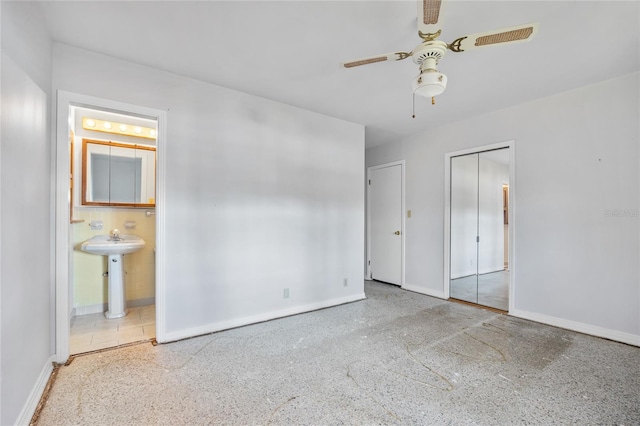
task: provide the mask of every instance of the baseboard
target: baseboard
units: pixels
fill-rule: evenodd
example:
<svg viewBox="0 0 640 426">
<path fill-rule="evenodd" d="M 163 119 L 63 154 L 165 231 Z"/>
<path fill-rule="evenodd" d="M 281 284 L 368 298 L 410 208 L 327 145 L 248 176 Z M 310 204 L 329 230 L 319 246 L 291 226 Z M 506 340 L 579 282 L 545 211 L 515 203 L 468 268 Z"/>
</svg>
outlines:
<svg viewBox="0 0 640 426">
<path fill-rule="evenodd" d="M 25 404 L 16 422 L 16 425 L 29 425 L 42 396 L 52 372 L 53 372 L 53 363 L 56 358 L 52 355 L 46 362 L 38 378 L 35 383 Z"/>
<path fill-rule="evenodd" d="M 501 268 L 493 269 L 488 269 L 481 272 L 480 271 L 471 273 L 467 275 L 457 275 L 454 277 L 450 277 L 451 280 L 455 280 L 463 278 L 465 278 L 473 276 L 485 275 L 500 272 L 504 272 L 509 270 L 507 268 L 499 267 Z"/>
<path fill-rule="evenodd" d="M 108 303 L 103 303 L 101 304 L 88 305 L 82 306 L 78 306 L 74 307 L 73 311 L 74 315 L 72 316 L 79 316 L 92 314 L 105 312 L 108 308 Z"/>
<path fill-rule="evenodd" d="M 505 268 L 503 267 L 498 267 L 500 268 L 493 269 L 489 269 L 482 272 L 478 272 L 478 275 L 485 275 L 502 272 L 505 272 Z"/>
<path fill-rule="evenodd" d="M 442 299 L 446 299 L 444 292 L 440 291 L 436 291 L 431 289 L 426 289 L 423 287 L 407 283 L 401 286 L 402 289 L 434 297 Z"/>
<path fill-rule="evenodd" d="M 73 307 L 72 316 L 90 315 L 88 314 L 102 313 L 108 310 L 108 303 L 99 304 Z M 150 298 L 136 299 L 126 301 L 127 308 L 137 307 L 151 305 L 155 304 L 155 296 Z"/>
<path fill-rule="evenodd" d="M 138 307 L 143 306 L 154 305 L 155 303 L 155 297 L 150 297 L 152 298 L 148 298 L 129 300 L 126 303 L 126 304 L 128 308 Z"/>
<path fill-rule="evenodd" d="M 537 313 L 533 313 L 516 309 L 509 312 L 509 315 L 545 324 L 570 330 L 627 344 L 635 346 L 640 346 L 640 335 L 637 335 L 578 322 Z"/>
<path fill-rule="evenodd" d="M 333 299 L 316 303 L 270 312 L 263 314 L 207 324 L 197 327 L 171 332 L 165 333 L 161 341 L 159 338 L 157 342 L 164 343 L 220 331 L 257 323 L 298 314 L 310 312 L 317 310 L 340 305 L 366 299 L 365 293 L 360 293 L 355 295 Z"/>
<path fill-rule="evenodd" d="M 469 276 L 473 276 L 477 275 L 477 270 L 467 270 L 469 271 L 459 272 L 455 274 L 450 274 L 450 279 L 452 280 L 469 277 Z"/>
</svg>

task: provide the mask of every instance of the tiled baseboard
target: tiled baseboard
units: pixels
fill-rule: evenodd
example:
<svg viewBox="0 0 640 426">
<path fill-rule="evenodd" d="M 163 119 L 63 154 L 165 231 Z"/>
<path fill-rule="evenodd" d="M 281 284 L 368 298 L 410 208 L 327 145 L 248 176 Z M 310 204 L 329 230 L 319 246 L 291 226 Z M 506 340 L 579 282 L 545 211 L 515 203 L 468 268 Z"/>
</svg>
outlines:
<svg viewBox="0 0 640 426">
<path fill-rule="evenodd" d="M 78 306 L 74 307 L 72 311 L 71 316 L 78 316 L 99 313 L 107 311 L 108 307 L 107 303 L 102 303 L 104 304 L 99 304 L 82 306 Z M 155 297 L 149 298 L 129 300 L 126 303 L 128 308 L 144 306 L 151 305 L 155 304 Z"/>
</svg>

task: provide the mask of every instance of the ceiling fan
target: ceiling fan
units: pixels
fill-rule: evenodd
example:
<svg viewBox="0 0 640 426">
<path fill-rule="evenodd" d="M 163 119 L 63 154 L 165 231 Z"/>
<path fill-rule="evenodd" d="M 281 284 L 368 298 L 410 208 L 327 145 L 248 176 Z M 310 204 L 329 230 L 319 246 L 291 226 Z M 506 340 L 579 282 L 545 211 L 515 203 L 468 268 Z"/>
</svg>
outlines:
<svg viewBox="0 0 640 426">
<path fill-rule="evenodd" d="M 380 62 L 393 60 L 398 61 L 411 57 L 414 63 L 420 66 L 420 74 L 413 79 L 413 93 L 432 99 L 432 104 L 436 104 L 434 97 L 443 93 L 447 85 L 447 79 L 446 75 L 438 71 L 437 66 L 446 53 L 447 49 L 457 53 L 471 50 L 479 47 L 505 43 L 521 42 L 530 40 L 537 32 L 539 23 L 532 23 L 464 36 L 456 39 L 448 44 L 438 39 L 442 32 L 441 25 L 442 5 L 445 0 L 418 0 L 418 35 L 423 41 L 411 51 L 407 52 L 402 51 L 360 59 L 343 63 L 342 67 L 349 68 Z"/>
</svg>

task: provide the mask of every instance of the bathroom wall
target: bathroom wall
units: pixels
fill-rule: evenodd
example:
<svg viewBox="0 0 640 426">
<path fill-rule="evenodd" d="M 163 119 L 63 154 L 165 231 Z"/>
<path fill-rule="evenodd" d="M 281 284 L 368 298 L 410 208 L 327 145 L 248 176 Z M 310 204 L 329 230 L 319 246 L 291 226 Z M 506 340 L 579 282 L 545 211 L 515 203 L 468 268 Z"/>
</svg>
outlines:
<svg viewBox="0 0 640 426">
<path fill-rule="evenodd" d="M 50 125 L 52 98 L 51 78 L 52 64 L 52 46 L 40 8 L 32 2 L 14 2 L 0 1 L 1 53 L 0 64 L 1 88 L 0 203 L 0 425 L 28 424 L 52 369 L 53 351 L 54 304 L 52 232 L 52 196 L 53 188 L 51 168 L 52 151 Z"/>
<path fill-rule="evenodd" d="M 73 271 L 74 315 L 80 315 L 106 311 L 108 278 L 102 274 L 107 271 L 107 256 L 98 256 L 83 252 L 78 248 L 81 243 L 95 235 L 106 234 L 112 229 L 117 228 L 124 234 L 132 233 L 139 236 L 145 240 L 145 248 L 135 253 L 124 255 L 125 282 L 127 306 L 131 307 L 151 304 L 155 303 L 155 215 L 146 216 L 146 212 L 151 210 L 112 208 L 75 208 L 74 218 L 85 221 L 72 224 L 73 244 L 74 248 L 73 257 Z M 92 220 L 103 220 L 103 230 L 92 230 L 89 225 Z M 135 229 L 127 230 L 124 224 L 130 221 L 135 221 Z"/>
<path fill-rule="evenodd" d="M 146 212 L 155 213 L 154 209 L 127 208 L 83 206 L 81 202 L 82 180 L 82 138 L 115 142 L 155 146 L 156 140 L 90 130 L 82 128 L 82 118 L 87 117 L 139 126 L 156 128 L 156 121 L 82 108 L 73 108 L 74 136 L 74 201 L 73 218 L 76 223 L 71 224 L 73 251 L 72 287 L 73 297 L 72 303 L 74 316 L 106 311 L 107 301 L 108 277 L 102 275 L 107 271 L 106 257 L 89 254 L 81 251 L 79 247 L 82 242 L 96 235 L 106 234 L 113 229 L 118 229 L 124 234 L 135 234 L 144 239 L 146 244 L 144 250 L 124 256 L 126 301 L 128 307 L 155 304 L 155 215 Z M 103 222 L 103 230 L 92 230 L 89 225 L 95 219 Z M 135 229 L 125 229 L 125 222 L 135 222 Z"/>
</svg>

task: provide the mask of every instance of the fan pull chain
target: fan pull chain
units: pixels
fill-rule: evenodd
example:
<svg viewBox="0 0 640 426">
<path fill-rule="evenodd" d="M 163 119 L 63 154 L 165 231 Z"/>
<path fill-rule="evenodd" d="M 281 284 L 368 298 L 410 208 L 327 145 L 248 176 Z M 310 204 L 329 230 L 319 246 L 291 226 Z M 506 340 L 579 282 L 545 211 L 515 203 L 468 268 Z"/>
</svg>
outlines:
<svg viewBox="0 0 640 426">
<path fill-rule="evenodd" d="M 415 118 L 415 91 L 412 96 L 412 108 L 413 112 L 412 114 L 412 118 Z M 432 97 L 431 102 L 432 100 L 432 105 L 435 105 L 435 97 Z"/>
<path fill-rule="evenodd" d="M 412 118 L 415 118 L 415 91 L 412 95 L 413 101 L 413 107 L 412 105 L 413 111 Z"/>
</svg>

